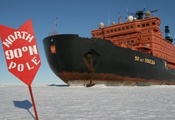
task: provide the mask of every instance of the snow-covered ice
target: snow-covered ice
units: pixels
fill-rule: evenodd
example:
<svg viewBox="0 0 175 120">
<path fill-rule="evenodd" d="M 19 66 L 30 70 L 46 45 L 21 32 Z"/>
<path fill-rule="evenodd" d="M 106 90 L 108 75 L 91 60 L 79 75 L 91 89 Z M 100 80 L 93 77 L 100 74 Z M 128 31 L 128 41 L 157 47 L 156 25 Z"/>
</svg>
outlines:
<svg viewBox="0 0 175 120">
<path fill-rule="evenodd" d="M 119 86 L 115 87 L 95 86 L 90 88 L 78 87 L 66 87 L 43 85 L 37 85 L 33 84 L 32 87 L 39 119 L 40 120 L 175 120 L 175 86 L 147 86 L 143 87 L 139 86 Z M 20 101 L 31 101 L 30 95 L 28 89 L 27 85 L 22 85 L 0 84 L 0 120 L 34 120 L 34 116 L 33 107 L 25 108 L 20 108 L 15 106 L 14 102 L 18 101 L 20 105 Z"/>
</svg>

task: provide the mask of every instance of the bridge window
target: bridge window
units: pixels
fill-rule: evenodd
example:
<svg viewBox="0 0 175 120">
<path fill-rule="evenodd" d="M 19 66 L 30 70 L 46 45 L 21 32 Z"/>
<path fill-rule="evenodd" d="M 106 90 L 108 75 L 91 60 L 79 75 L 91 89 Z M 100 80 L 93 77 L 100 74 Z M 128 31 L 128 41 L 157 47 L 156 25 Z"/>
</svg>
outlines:
<svg viewBox="0 0 175 120">
<path fill-rule="evenodd" d="M 149 23 L 146 23 L 146 26 L 149 26 Z"/>
<path fill-rule="evenodd" d="M 130 41 L 127 41 L 127 44 L 130 44 Z"/>
<path fill-rule="evenodd" d="M 142 24 L 142 27 L 145 27 L 145 24 Z"/>
<path fill-rule="evenodd" d="M 155 22 L 152 22 L 152 25 L 155 25 Z"/>
</svg>

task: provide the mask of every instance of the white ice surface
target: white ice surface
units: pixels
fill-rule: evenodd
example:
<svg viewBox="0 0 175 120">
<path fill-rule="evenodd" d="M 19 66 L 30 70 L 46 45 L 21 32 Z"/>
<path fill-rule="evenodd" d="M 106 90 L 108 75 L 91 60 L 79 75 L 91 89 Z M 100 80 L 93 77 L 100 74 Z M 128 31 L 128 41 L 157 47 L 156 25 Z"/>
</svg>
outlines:
<svg viewBox="0 0 175 120">
<path fill-rule="evenodd" d="M 136 86 L 132 87 L 124 86 L 113 87 L 97 86 L 89 88 L 79 87 L 64 87 L 41 85 L 32 85 L 33 92 L 39 118 L 39 120 L 175 120 L 175 86 L 150 86 L 142 87 Z M 29 95 L 28 87 L 24 85 L 4 85 L 0 84 L 0 120 L 34 120 L 33 115 L 34 117 L 33 106 L 28 110 L 19 108 L 14 106 L 13 101 L 17 101 L 28 100 L 31 102 L 30 93 Z"/>
</svg>

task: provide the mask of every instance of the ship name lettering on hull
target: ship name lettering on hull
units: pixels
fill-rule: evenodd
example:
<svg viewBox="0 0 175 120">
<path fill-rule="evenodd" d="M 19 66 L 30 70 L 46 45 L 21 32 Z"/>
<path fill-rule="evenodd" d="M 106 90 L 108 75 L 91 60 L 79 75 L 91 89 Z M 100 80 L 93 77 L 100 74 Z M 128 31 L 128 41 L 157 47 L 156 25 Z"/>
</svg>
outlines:
<svg viewBox="0 0 175 120">
<path fill-rule="evenodd" d="M 155 65 L 155 60 L 153 60 L 149 58 L 142 58 L 138 56 L 135 56 L 135 61 L 140 62 L 142 62 L 150 64 Z"/>
</svg>

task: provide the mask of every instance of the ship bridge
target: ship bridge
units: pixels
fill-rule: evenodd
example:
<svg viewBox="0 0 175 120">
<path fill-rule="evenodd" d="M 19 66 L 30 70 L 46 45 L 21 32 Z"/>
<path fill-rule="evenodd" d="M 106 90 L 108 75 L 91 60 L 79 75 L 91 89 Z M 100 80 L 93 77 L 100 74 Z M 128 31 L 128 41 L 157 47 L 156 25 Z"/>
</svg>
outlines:
<svg viewBox="0 0 175 120">
<path fill-rule="evenodd" d="M 175 69 L 175 47 L 169 39 L 165 39 L 162 34 L 160 27 L 161 21 L 158 17 L 146 17 L 143 19 L 129 19 L 125 22 L 116 24 L 113 24 L 109 26 L 105 26 L 105 25 L 101 23 L 99 28 L 95 30 L 91 31 L 92 38 L 93 37 L 103 39 L 105 39 L 111 41 L 114 45 L 126 48 L 130 48 L 130 49 L 142 52 L 147 53 L 152 55 L 166 60 L 168 65 L 168 67 Z"/>
</svg>

